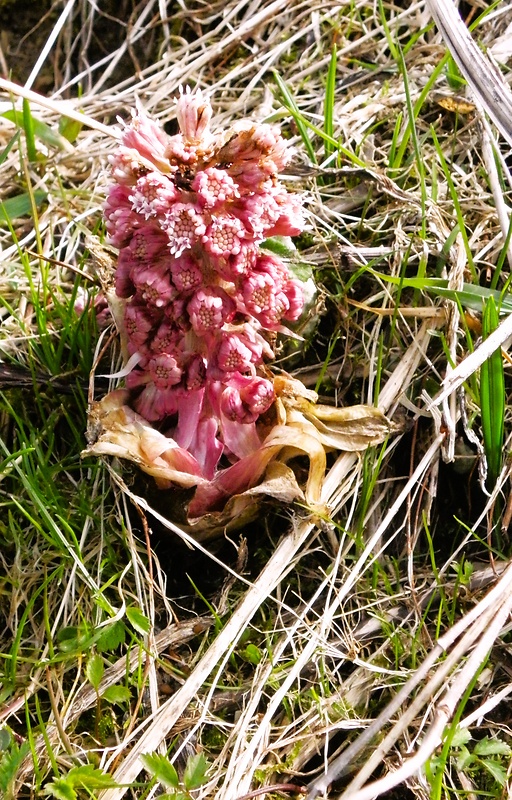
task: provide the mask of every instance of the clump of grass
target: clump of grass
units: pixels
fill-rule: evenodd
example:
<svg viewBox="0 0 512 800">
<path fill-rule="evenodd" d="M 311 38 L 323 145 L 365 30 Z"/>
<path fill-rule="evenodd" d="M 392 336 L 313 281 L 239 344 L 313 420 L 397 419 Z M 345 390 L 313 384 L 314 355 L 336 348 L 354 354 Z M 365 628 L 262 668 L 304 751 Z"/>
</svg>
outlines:
<svg viewBox="0 0 512 800">
<path fill-rule="evenodd" d="M 6 797 L 54 796 L 151 797 L 162 788 L 168 797 L 241 798 L 261 789 L 316 796 L 366 798 L 406 781 L 410 797 L 502 796 L 512 743 L 498 716 L 507 691 L 496 644 L 506 649 L 510 606 L 508 468 L 511 384 L 501 320 L 510 314 L 509 148 L 465 94 L 465 78 L 422 6 L 400 10 L 389 4 L 293 4 L 272 0 L 255 6 L 236 1 L 168 10 L 151 1 L 120 22 L 124 40 L 106 39 L 100 56 L 94 43 L 104 25 L 98 8 L 67 8 L 48 30 L 45 66 L 49 100 L 1 82 L 0 167 L 2 174 L 0 300 L 1 545 L 0 788 Z M 246 116 L 279 122 L 298 150 L 290 182 L 306 193 L 310 226 L 298 242 L 298 262 L 313 272 L 319 292 L 302 344 L 281 362 L 330 403 L 375 402 L 401 429 L 377 450 L 332 458 L 323 493 L 327 513 L 320 519 L 304 508 L 267 506 L 252 525 L 210 547 L 188 548 L 155 489 L 126 465 L 82 459 L 89 403 L 107 390 L 105 375 L 117 370 L 116 333 L 99 329 L 93 303 L 113 255 L 104 243 L 101 213 L 115 131 L 107 127 L 139 102 L 163 124 L 173 126 L 172 96 L 181 82 L 211 90 L 220 123 Z M 509 22 L 507 8 L 496 5 L 472 22 L 474 39 L 492 51 Z"/>
</svg>

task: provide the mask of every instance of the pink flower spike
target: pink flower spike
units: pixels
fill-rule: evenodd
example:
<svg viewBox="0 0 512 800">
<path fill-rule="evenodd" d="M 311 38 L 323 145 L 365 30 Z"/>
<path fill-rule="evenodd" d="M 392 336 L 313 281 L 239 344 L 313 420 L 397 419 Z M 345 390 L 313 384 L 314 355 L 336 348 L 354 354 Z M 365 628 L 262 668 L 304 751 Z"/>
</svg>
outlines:
<svg viewBox="0 0 512 800">
<path fill-rule="evenodd" d="M 229 321 L 233 318 L 236 308 L 235 304 L 226 292 L 219 287 L 210 287 L 203 289 L 199 289 L 188 304 L 187 309 L 192 327 L 196 333 L 203 334 L 208 331 L 212 331 L 220 329 L 224 323 Z"/>
<path fill-rule="evenodd" d="M 209 125 L 212 115 L 212 109 L 209 102 L 199 88 L 193 91 L 187 86 L 184 91 L 180 88 L 180 95 L 176 101 L 176 111 L 179 127 L 185 141 L 190 144 L 197 145 L 201 143 L 209 138 Z"/>
<path fill-rule="evenodd" d="M 197 172 L 191 187 L 197 194 L 199 202 L 207 207 L 212 208 L 234 199 L 240 197 L 237 185 L 225 170 L 210 167 L 202 171 Z"/>
<path fill-rule="evenodd" d="M 171 253 L 178 257 L 186 250 L 191 248 L 200 238 L 206 232 L 206 225 L 202 216 L 199 208 L 191 204 L 183 203 L 176 203 L 165 216 L 162 227 L 167 234 L 168 240 L 168 246 Z"/>
<path fill-rule="evenodd" d="M 237 218 L 230 216 L 214 217 L 203 236 L 202 241 L 206 250 L 213 255 L 227 258 L 233 255 L 237 255 L 241 253 L 243 245 L 243 240 L 247 238 L 247 232 L 242 222 Z"/>
</svg>

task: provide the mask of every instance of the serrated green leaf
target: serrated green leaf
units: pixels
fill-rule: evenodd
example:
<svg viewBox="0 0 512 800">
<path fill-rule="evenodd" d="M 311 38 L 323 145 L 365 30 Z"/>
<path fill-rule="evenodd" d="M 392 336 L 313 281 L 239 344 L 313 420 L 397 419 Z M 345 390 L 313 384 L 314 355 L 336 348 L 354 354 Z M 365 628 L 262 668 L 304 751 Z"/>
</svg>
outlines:
<svg viewBox="0 0 512 800">
<path fill-rule="evenodd" d="M 113 704 L 122 704 L 130 701 L 131 697 L 131 692 L 127 687 L 121 686 L 110 686 L 102 693 L 101 697 L 106 701 Z"/>
<path fill-rule="evenodd" d="M 174 767 L 165 756 L 156 753 L 146 754 L 141 756 L 141 760 L 149 774 L 155 778 L 167 788 L 176 789 L 179 785 L 179 780 L 178 775 Z"/>
<path fill-rule="evenodd" d="M 512 752 L 511 747 L 505 742 L 487 737 L 476 743 L 474 749 L 474 754 L 482 757 L 492 755 L 504 755 L 509 756 Z"/>
<path fill-rule="evenodd" d="M 20 747 L 13 741 L 10 748 L 4 751 L 0 759 L 0 789 L 6 794 L 16 775 L 21 764 L 30 750 L 30 746 L 29 742 L 24 742 Z"/>
<path fill-rule="evenodd" d="M 0 203 L 0 222 L 11 222 L 20 217 L 31 214 L 32 210 L 31 194 L 27 193 L 23 193 L 9 198 Z M 47 198 L 47 193 L 41 190 L 35 190 L 32 196 L 37 207 Z"/>
<path fill-rule="evenodd" d="M 103 628 L 96 642 L 96 645 L 99 652 L 103 652 L 116 649 L 118 646 L 124 643 L 126 636 L 126 629 L 124 624 L 120 619 L 112 624 Z"/>
<path fill-rule="evenodd" d="M 452 748 L 460 747 L 465 744 L 473 738 L 468 728 L 462 727 L 464 728 L 458 727 L 453 735 L 450 743 Z"/>
<path fill-rule="evenodd" d="M 189 791 L 200 787 L 205 782 L 205 778 L 208 767 L 208 763 L 203 753 L 198 753 L 188 759 L 183 778 L 183 783 L 185 787 Z"/>
<path fill-rule="evenodd" d="M 479 763 L 489 772 L 496 782 L 500 784 L 500 786 L 505 786 L 507 775 L 507 771 L 501 764 L 496 761 L 489 759 L 482 759 Z"/>
<path fill-rule="evenodd" d="M 70 769 L 65 779 L 71 786 L 80 786 L 91 790 L 104 788 L 113 787 L 118 785 L 111 777 L 101 769 L 95 767 L 91 764 L 87 764 L 74 767 Z"/>
<path fill-rule="evenodd" d="M 44 790 L 44 794 L 54 797 L 57 800 L 77 800 L 77 796 L 73 786 L 69 784 L 65 778 L 61 778 L 48 784 Z"/>
<path fill-rule="evenodd" d="M 102 657 L 98 654 L 94 654 L 88 660 L 86 668 L 86 677 L 96 691 L 98 690 L 100 684 L 104 674 L 104 665 Z"/>
<path fill-rule="evenodd" d="M 468 765 L 474 758 L 466 746 L 463 745 L 460 749 L 460 752 L 455 762 L 458 770 L 462 770 L 466 769 Z"/>
<path fill-rule="evenodd" d="M 147 617 L 135 606 L 126 607 L 126 616 L 133 627 L 141 634 L 147 634 L 150 629 L 150 623 Z"/>
</svg>

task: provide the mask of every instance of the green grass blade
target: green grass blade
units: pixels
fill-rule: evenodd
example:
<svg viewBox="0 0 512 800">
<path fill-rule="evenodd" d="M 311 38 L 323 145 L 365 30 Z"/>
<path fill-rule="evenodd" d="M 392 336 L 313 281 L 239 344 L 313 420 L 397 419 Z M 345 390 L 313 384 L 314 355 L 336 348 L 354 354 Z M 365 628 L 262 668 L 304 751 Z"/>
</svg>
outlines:
<svg viewBox="0 0 512 800">
<path fill-rule="evenodd" d="M 69 140 L 59 133 L 52 129 L 49 125 L 35 117 L 31 116 L 32 129 L 35 137 L 49 147 L 62 150 L 73 151 L 71 146 Z M 21 129 L 25 129 L 25 117 L 23 113 L 16 110 L 10 110 L 1 114 L 0 116 L 16 124 Z"/>
<path fill-rule="evenodd" d="M 25 133 L 28 161 L 33 162 L 37 160 L 37 151 L 35 143 L 35 139 L 34 122 L 28 101 L 24 99 L 23 102 L 23 128 Z"/>
<path fill-rule="evenodd" d="M 480 372 L 480 398 L 482 427 L 484 446 L 488 467 L 488 487 L 491 491 L 498 478 L 502 463 L 503 454 L 505 402 L 505 387 L 503 363 L 501 348 L 497 348 L 482 365 Z M 491 295 L 486 302 L 482 319 L 483 335 L 484 340 L 498 327 L 499 317 L 494 299 Z"/>
<path fill-rule="evenodd" d="M 30 214 L 34 203 L 38 207 L 47 199 L 47 193 L 41 190 L 37 190 L 32 193 L 32 198 L 29 193 L 25 193 L 8 198 L 0 204 L 0 223 L 8 223 L 20 217 Z"/>
<path fill-rule="evenodd" d="M 317 157 L 313 146 L 308 134 L 308 126 L 306 126 L 304 119 L 295 101 L 288 88 L 277 72 L 274 72 L 274 78 L 278 87 L 281 98 L 285 106 L 292 115 L 294 119 L 303 142 L 309 157 L 312 163 L 317 164 Z"/>
<path fill-rule="evenodd" d="M 324 130 L 327 136 L 333 139 L 334 133 L 333 115 L 335 98 L 337 58 L 337 49 L 334 43 L 332 50 L 326 82 L 324 105 Z M 324 152 L 326 161 L 330 158 L 335 151 L 331 141 L 326 139 L 324 143 Z"/>
</svg>

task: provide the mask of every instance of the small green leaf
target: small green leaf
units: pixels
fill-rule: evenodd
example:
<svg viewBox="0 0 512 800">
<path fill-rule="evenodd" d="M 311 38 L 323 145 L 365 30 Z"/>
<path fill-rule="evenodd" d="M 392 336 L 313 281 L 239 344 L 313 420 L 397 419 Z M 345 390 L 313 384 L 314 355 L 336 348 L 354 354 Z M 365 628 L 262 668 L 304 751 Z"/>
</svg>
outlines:
<svg viewBox="0 0 512 800">
<path fill-rule="evenodd" d="M 118 785 L 111 777 L 101 769 L 95 767 L 90 763 L 85 765 L 77 766 L 70 769 L 65 779 L 71 786 L 80 786 L 90 790 L 113 787 Z"/>
<path fill-rule="evenodd" d="M 60 651 L 68 653 L 77 652 L 81 652 L 85 651 L 92 641 L 88 631 L 83 628 L 73 626 L 69 626 L 60 630 L 56 637 Z"/>
<path fill-rule="evenodd" d="M 469 751 L 467 747 L 463 745 L 460 749 L 460 752 L 455 762 L 458 770 L 463 770 L 467 768 L 467 767 L 474 758 L 472 754 Z"/>
<path fill-rule="evenodd" d="M 147 617 L 135 606 L 126 607 L 126 615 L 129 621 L 136 631 L 142 634 L 147 634 L 150 629 L 150 623 Z"/>
<path fill-rule="evenodd" d="M 174 791 L 171 793 L 167 793 L 158 796 L 160 800 L 191 800 L 191 796 L 188 792 L 178 791 Z"/>
<path fill-rule="evenodd" d="M 77 800 L 77 795 L 72 785 L 68 783 L 64 777 L 48 784 L 44 790 L 44 795 L 49 795 L 59 800 Z"/>
<path fill-rule="evenodd" d="M 120 619 L 112 624 L 104 627 L 101 632 L 97 640 L 96 645 L 99 652 L 111 651 L 115 649 L 120 645 L 124 643 L 126 636 L 126 627 Z"/>
<path fill-rule="evenodd" d="M 275 236 L 265 239 L 260 245 L 261 248 L 281 257 L 282 258 L 292 258 L 296 256 L 297 251 L 291 237 L 283 236 Z"/>
<path fill-rule="evenodd" d="M 127 687 L 121 686 L 111 686 L 104 691 L 101 696 L 105 701 L 114 704 L 121 705 L 131 700 L 131 692 Z"/>
<path fill-rule="evenodd" d="M 188 759 L 183 778 L 183 782 L 186 789 L 190 790 L 198 788 L 205 782 L 205 778 L 208 767 L 208 763 L 203 753 L 200 753 L 192 756 Z"/>
<path fill-rule="evenodd" d="M 97 691 L 98 689 L 104 674 L 104 665 L 102 657 L 98 654 L 94 654 L 88 660 L 86 668 L 86 676 L 89 681 L 95 690 Z"/>
<path fill-rule="evenodd" d="M 252 644 L 248 644 L 240 654 L 242 658 L 246 661 L 255 665 L 259 664 L 262 658 L 262 652 L 256 645 Z"/>
<path fill-rule="evenodd" d="M 509 745 L 502 741 L 486 737 L 475 744 L 474 754 L 481 757 L 493 755 L 502 755 L 509 756 L 512 751 Z"/>
<path fill-rule="evenodd" d="M 83 125 L 78 121 L 64 116 L 59 119 L 59 134 L 69 142 L 74 142 L 77 138 L 82 129 Z"/>
<path fill-rule="evenodd" d="M 0 752 L 6 750 L 9 746 L 12 740 L 11 732 L 5 727 L 0 729 Z"/>
<path fill-rule="evenodd" d="M 150 754 L 141 755 L 141 760 L 149 774 L 155 778 L 167 788 L 176 789 L 179 785 L 179 780 L 178 775 L 174 767 L 165 756 L 155 753 Z"/>
<path fill-rule="evenodd" d="M 9 790 L 22 763 L 30 749 L 30 742 L 25 742 L 20 746 L 13 740 L 10 747 L 4 751 L 0 759 L 0 788 L 5 794 Z"/>
<path fill-rule="evenodd" d="M 455 732 L 451 740 L 451 747 L 453 748 L 460 747 L 465 744 L 472 739 L 470 731 L 466 728 L 462 727 L 458 727 Z"/>
<path fill-rule="evenodd" d="M 507 776 L 507 772 L 505 768 L 499 763 L 491 759 L 482 759 L 480 762 L 485 769 L 489 772 L 497 783 L 501 786 L 505 786 Z"/>
</svg>

